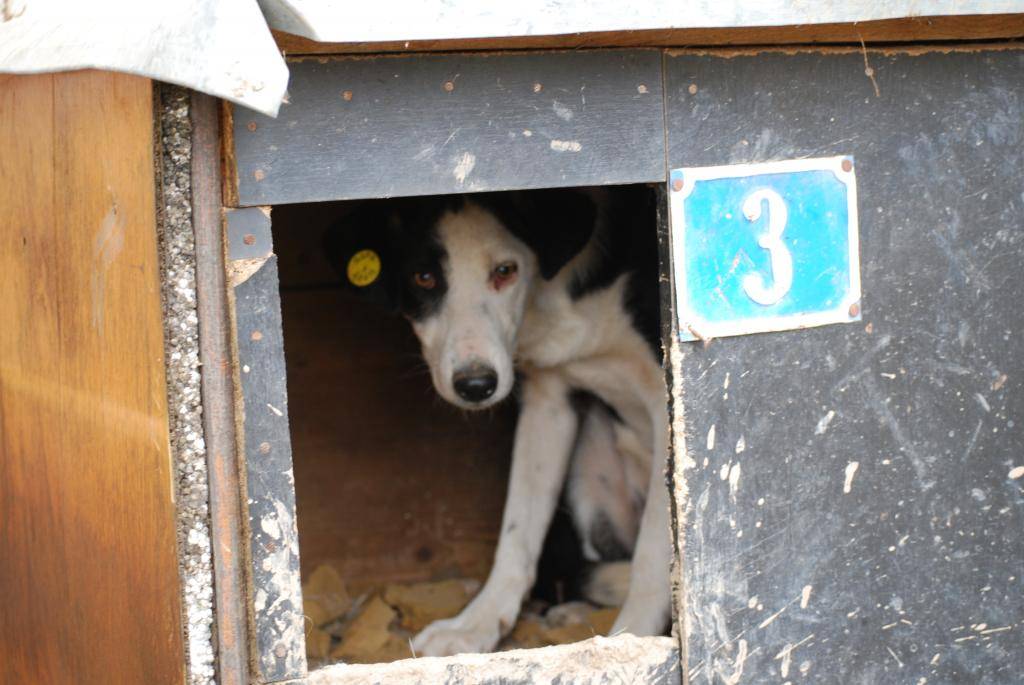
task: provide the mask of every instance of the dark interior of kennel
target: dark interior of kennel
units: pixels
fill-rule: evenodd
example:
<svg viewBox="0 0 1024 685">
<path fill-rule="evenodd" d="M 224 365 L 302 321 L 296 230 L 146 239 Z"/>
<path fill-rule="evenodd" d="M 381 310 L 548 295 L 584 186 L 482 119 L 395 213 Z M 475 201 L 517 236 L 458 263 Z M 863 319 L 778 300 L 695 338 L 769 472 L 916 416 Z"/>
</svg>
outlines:
<svg viewBox="0 0 1024 685">
<path fill-rule="evenodd" d="M 510 402 L 483 414 L 468 414 L 446 404 L 435 392 L 410 325 L 398 315 L 372 303 L 363 302 L 342 287 L 336 270 L 328 261 L 322 246 L 322 234 L 352 207 L 352 203 L 316 203 L 275 207 L 272 217 L 275 246 L 280 262 L 280 284 L 303 578 L 323 563 L 336 567 L 353 593 L 388 582 L 408 582 L 457 577 L 486 578 L 499 529 L 510 456 L 515 410 Z"/>
<path fill-rule="evenodd" d="M 325 231 L 360 204 L 354 201 L 281 205 L 271 213 L 275 250 L 278 255 L 302 577 L 306 579 L 324 563 L 338 570 L 349 591 L 358 594 L 389 584 L 460 578 L 485 579 L 492 563 L 506 492 L 516 411 L 513 399 L 485 412 L 465 412 L 444 402 L 435 391 L 411 327 L 401 316 L 375 303 L 364 302 L 342 286 L 336 265 L 330 264 L 322 243 Z M 578 581 L 585 568 L 567 510 L 560 506 L 542 558 L 534 595 L 552 604 L 578 598 Z M 649 217 L 652 246 L 655 240 L 655 217 Z"/>
</svg>

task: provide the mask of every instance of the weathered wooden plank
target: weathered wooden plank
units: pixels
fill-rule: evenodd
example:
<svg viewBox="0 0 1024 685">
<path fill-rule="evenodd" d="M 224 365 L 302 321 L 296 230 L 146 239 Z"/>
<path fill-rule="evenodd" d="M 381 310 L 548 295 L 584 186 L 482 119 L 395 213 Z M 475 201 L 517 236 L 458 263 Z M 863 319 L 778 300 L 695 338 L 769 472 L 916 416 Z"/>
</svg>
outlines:
<svg viewBox="0 0 1024 685">
<path fill-rule="evenodd" d="M 672 561 L 670 571 L 671 600 L 673 604 L 671 615 L 671 636 L 677 640 L 682 664 L 687 662 L 686 619 L 683 557 L 686 552 L 682 527 L 686 505 L 685 490 L 686 436 L 682 397 L 683 391 L 682 378 L 678 364 L 679 348 L 677 325 L 678 320 L 673 311 L 675 296 L 673 279 L 672 244 L 667 186 L 657 186 L 656 214 L 659 269 L 658 293 L 660 313 L 660 333 L 662 349 L 662 364 L 666 388 L 669 431 L 668 454 L 664 456 L 664 470 L 669 494 L 670 532 L 672 548 Z"/>
<path fill-rule="evenodd" d="M 215 577 L 217 676 L 219 685 L 242 685 L 249 682 L 247 598 L 245 587 L 245 549 L 241 489 L 237 451 L 230 322 L 223 230 L 220 165 L 219 106 L 213 97 L 193 92 L 191 100 L 192 138 L 191 197 L 196 257 L 196 292 L 202 374 L 203 430 L 209 463 L 211 547 Z"/>
<path fill-rule="evenodd" d="M 861 40 L 868 43 L 919 42 L 1008 39 L 1024 36 L 1024 14 L 985 14 L 965 16 L 919 16 L 848 23 L 801 24 L 786 26 L 709 27 L 705 28 L 658 28 L 634 30 L 617 30 L 541 35 L 356 42 L 320 42 L 281 31 L 273 31 L 277 46 L 288 55 L 404 52 L 422 52 L 527 49 L 555 49 L 705 46 L 752 46 L 832 43 L 859 44 Z"/>
<path fill-rule="evenodd" d="M 181 683 L 184 679 L 181 615 L 156 237 L 152 86 L 149 80 L 95 71 L 51 76 L 0 77 L 0 351 L 0 647 L 0 683 Z"/>
<path fill-rule="evenodd" d="M 686 347 L 682 363 L 689 451 L 684 572 L 691 682 L 776 682 L 800 678 L 829 683 L 1015 682 L 1024 663 L 1018 635 L 1024 611 L 1021 564 L 1023 557 L 1022 434 L 1015 424 L 1024 409 L 1022 318 L 1018 304 L 1024 249 L 1019 217 L 1023 206 L 1019 171 L 1024 167 L 1024 54 L 1018 51 L 905 55 L 872 53 L 766 55 L 731 57 L 677 55 L 667 60 L 670 166 L 697 166 L 853 153 L 857 160 L 865 323 L 735 338 Z"/>
<path fill-rule="evenodd" d="M 304 677 L 306 669 L 305 647 L 293 476 L 288 420 L 286 379 L 276 257 L 272 252 L 269 208 L 249 208 L 226 213 L 229 281 L 234 291 L 234 319 L 241 406 L 235 409 L 242 417 L 242 472 L 248 521 L 255 659 L 262 683 Z M 258 254 L 252 252 L 255 245 L 262 249 Z"/>
<path fill-rule="evenodd" d="M 442 55 L 309 60 L 291 62 L 290 104 L 283 107 L 277 120 L 235 109 L 232 128 L 239 204 L 244 206 L 358 198 L 658 181 L 664 178 L 664 142 L 659 51 L 631 51 L 482 55 Z"/>
</svg>

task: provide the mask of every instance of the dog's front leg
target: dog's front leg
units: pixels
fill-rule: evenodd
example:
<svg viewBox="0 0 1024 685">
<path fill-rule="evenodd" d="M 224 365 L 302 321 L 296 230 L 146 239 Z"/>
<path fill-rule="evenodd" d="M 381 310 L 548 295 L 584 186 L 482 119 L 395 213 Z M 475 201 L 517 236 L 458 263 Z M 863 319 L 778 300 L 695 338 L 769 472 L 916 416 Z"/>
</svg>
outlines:
<svg viewBox="0 0 1024 685">
<path fill-rule="evenodd" d="M 417 654 L 436 656 L 491 650 L 515 623 L 523 598 L 533 585 L 539 554 L 559 497 L 576 434 L 578 418 L 569 401 L 569 388 L 554 374 L 535 373 L 523 384 L 522 405 L 516 429 L 509 487 L 494 564 L 488 579 L 482 590 L 457 617 L 433 622 L 414 639 L 413 646 Z"/>
<path fill-rule="evenodd" d="M 666 461 L 668 454 L 668 415 L 664 404 L 655 402 L 651 409 L 654 425 L 654 448 L 647 497 L 632 560 L 629 590 L 624 604 L 612 628 L 612 634 L 626 632 L 640 636 L 659 635 L 667 625 L 671 611 L 670 568 L 672 554 L 668 490 L 665 478 Z"/>
</svg>

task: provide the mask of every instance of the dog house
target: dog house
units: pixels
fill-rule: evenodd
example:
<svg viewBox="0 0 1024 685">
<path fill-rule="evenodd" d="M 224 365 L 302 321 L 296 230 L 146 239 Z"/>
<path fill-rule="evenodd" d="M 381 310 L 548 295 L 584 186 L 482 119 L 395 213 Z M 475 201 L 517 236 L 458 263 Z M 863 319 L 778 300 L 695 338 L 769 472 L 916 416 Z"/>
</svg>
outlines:
<svg viewBox="0 0 1024 685">
<path fill-rule="evenodd" d="M 135 68 L 152 77 L 187 82 L 222 99 L 160 84 L 154 109 L 148 81 L 118 76 L 7 77 L 0 85 L 3 195 L 14 220 L 0 231 L 11 317 L 25 325 L 0 336 L 0 446 L 6 467 L 0 585 L 16 620 L 0 620 L 0 674 L 10 680 L 262 683 L 435 682 L 1015 682 L 1023 668 L 1024 481 L 1020 323 L 1024 138 L 1024 6 L 1016 2 L 981 2 L 968 13 L 955 3 L 857 3 L 804 15 L 789 7 L 712 9 L 672 17 L 610 8 L 538 7 L 528 26 L 509 15 L 429 7 L 394 16 L 272 1 L 260 5 L 287 60 L 287 98 L 274 115 L 283 80 L 269 61 L 263 80 L 200 78 L 201 58 L 188 62 L 189 78 Z M 663 638 L 616 636 L 527 651 L 308 669 L 303 587 L 322 564 L 334 568 L 354 594 L 378 592 L 382 584 L 485 577 L 500 521 L 515 409 L 467 418 L 441 404 L 416 366 L 417 345 L 405 322 L 344 296 L 318 242 L 326 227 L 359 202 L 407 196 L 618 185 L 646 186 L 659 209 L 648 223 L 660 250 L 662 324 L 672 441 L 664 463 L 672 501 L 673 631 Z M 853 226 L 844 282 L 860 282 L 819 325 L 739 321 L 734 328 L 694 325 L 688 236 L 744 209 L 728 191 L 714 213 L 698 202 L 695 181 L 796 172 L 821 171 L 841 185 L 843 226 Z M 823 237 L 798 232 L 798 221 L 834 187 L 801 182 L 799 201 L 787 198 L 792 283 L 833 273 L 818 260 Z M 780 277 L 774 253 L 754 236 L 708 289 L 731 314 L 736 265 Z M 104 648 L 99 671 L 74 633 L 101 630 L 134 649 Z M 99 466 L 88 469 L 60 457 L 76 445 Z M 47 619 L 64 626 L 47 642 Z M 79 348 L 41 343 L 65 337 Z M 59 440 L 46 426 L 67 424 Z M 62 374 L 46 385 L 50 363 Z"/>
</svg>

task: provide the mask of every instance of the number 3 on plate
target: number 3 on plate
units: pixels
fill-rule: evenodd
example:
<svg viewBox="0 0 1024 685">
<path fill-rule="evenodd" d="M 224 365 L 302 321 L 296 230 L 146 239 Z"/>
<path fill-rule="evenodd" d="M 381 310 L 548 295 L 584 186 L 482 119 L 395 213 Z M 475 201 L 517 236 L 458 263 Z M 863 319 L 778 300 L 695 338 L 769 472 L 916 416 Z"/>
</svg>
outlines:
<svg viewBox="0 0 1024 685">
<path fill-rule="evenodd" d="M 767 203 L 768 213 L 768 230 L 758 238 L 758 245 L 769 252 L 772 276 L 772 283 L 770 287 L 766 287 L 764 277 L 759 274 L 747 274 L 742 281 L 742 286 L 748 297 L 759 304 L 766 306 L 775 305 L 792 287 L 793 269 L 792 256 L 781 239 L 788 219 L 787 209 L 783 198 L 772 189 L 759 189 L 752 193 L 745 199 L 742 209 L 745 218 L 752 223 L 761 217 L 763 201 Z"/>
</svg>

